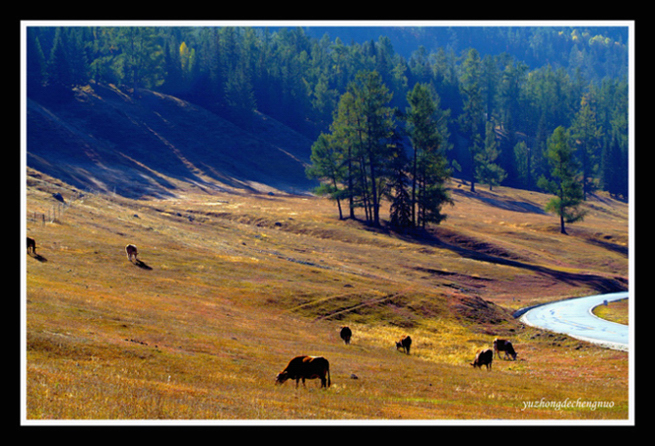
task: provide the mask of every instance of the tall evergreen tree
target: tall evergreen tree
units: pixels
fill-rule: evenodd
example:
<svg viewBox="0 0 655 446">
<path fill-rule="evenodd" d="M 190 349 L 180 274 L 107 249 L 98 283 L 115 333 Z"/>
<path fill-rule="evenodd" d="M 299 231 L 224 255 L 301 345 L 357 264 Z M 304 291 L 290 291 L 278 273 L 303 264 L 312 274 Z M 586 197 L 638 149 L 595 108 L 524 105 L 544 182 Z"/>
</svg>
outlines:
<svg viewBox="0 0 655 446">
<path fill-rule="evenodd" d="M 571 135 L 578 145 L 578 156 L 581 161 L 583 192 L 583 197 L 586 201 L 587 194 L 593 190 L 592 179 L 597 169 L 597 164 L 600 157 L 598 151 L 602 134 L 602 130 L 598 127 L 595 113 L 591 107 L 588 96 L 582 96 L 579 112 L 574 117 L 571 129 Z"/>
<path fill-rule="evenodd" d="M 81 27 L 69 29 L 69 45 L 68 54 L 71 72 L 72 84 L 75 86 L 80 86 L 88 83 L 90 71 L 89 61 L 87 55 L 85 34 L 88 32 L 88 28 Z"/>
<path fill-rule="evenodd" d="M 117 42 L 121 50 L 120 59 L 123 69 L 124 81 L 132 90 L 132 94 L 137 95 L 138 88 L 154 88 L 160 86 L 163 82 L 164 53 L 159 43 L 156 29 L 149 27 L 126 27 L 119 29 Z"/>
<path fill-rule="evenodd" d="M 51 100 L 55 102 L 66 102 L 72 98 L 73 76 L 71 62 L 68 51 L 69 47 L 68 37 L 65 28 L 58 27 L 55 32 L 53 43 L 47 65 L 47 82 L 48 92 Z"/>
<path fill-rule="evenodd" d="M 499 155 L 498 145 L 496 141 L 496 136 L 493 127 L 493 123 L 488 121 L 486 125 L 485 139 L 484 148 L 476 154 L 476 178 L 481 183 L 489 185 L 491 191 L 495 185 L 500 185 L 507 175 L 504 170 L 496 161 Z"/>
<path fill-rule="evenodd" d="M 390 209 L 390 225 L 397 230 L 403 232 L 415 226 L 413 219 L 413 212 L 414 204 L 409 192 L 410 183 L 410 179 L 407 173 L 408 161 L 404 148 L 399 144 L 391 162 L 391 176 L 389 188 L 391 204 Z"/>
<path fill-rule="evenodd" d="M 481 89 L 484 105 L 484 113 L 487 121 L 492 120 L 497 112 L 496 105 L 498 99 L 499 81 L 500 83 L 501 73 L 498 64 L 498 58 L 487 55 L 482 60 L 481 85 Z"/>
<path fill-rule="evenodd" d="M 162 86 L 162 91 L 171 95 L 184 97 L 186 93 L 184 86 L 182 70 L 180 60 L 180 44 L 172 37 L 167 39 L 163 48 L 165 77 Z"/>
<path fill-rule="evenodd" d="M 245 67 L 241 64 L 232 71 L 229 72 L 224 86 L 225 92 L 225 102 L 229 109 L 229 117 L 239 125 L 247 127 L 251 125 L 253 116 L 256 109 L 256 101 L 251 80 Z"/>
<path fill-rule="evenodd" d="M 339 218 L 343 220 L 343 215 L 341 203 L 343 192 L 339 187 L 344 178 L 345 171 L 343 159 L 343 152 L 339 151 L 334 142 L 333 136 L 321 133 L 311 148 L 311 154 L 310 159 L 312 163 L 306 170 L 308 177 L 322 180 L 322 184 L 315 191 L 320 195 L 327 195 L 337 202 L 339 213 Z"/>
<path fill-rule="evenodd" d="M 27 54 L 26 58 L 27 68 L 27 92 L 28 96 L 39 97 L 43 90 L 46 80 L 47 67 L 46 66 L 46 59 L 40 43 L 37 31 L 33 28 L 28 28 L 27 33 L 27 39 L 26 46 Z"/>
<path fill-rule="evenodd" d="M 373 70 L 359 73 L 355 82 L 351 84 L 350 90 L 358 106 L 360 113 L 361 146 L 365 165 L 361 166 L 366 170 L 367 187 L 370 191 L 369 197 L 371 213 L 368 220 L 375 226 L 380 226 L 380 218 L 379 213 L 382 188 L 385 179 L 383 175 L 385 163 L 390 159 L 392 154 L 388 143 L 393 134 L 394 123 L 392 118 L 393 110 L 388 105 L 392 98 L 392 95 L 383 83 L 379 74 Z"/>
<path fill-rule="evenodd" d="M 539 181 L 539 187 L 557 195 L 547 203 L 545 208 L 546 212 L 555 212 L 560 218 L 560 232 L 566 235 L 565 223 L 572 223 L 582 220 L 585 214 L 579 207 L 583 199 L 583 189 L 581 183 L 576 180 L 577 166 L 572 149 L 569 142 L 569 136 L 564 128 L 561 126 L 556 128 L 548 142 L 547 158 L 551 167 L 552 180 L 542 176 Z"/>
<path fill-rule="evenodd" d="M 471 192 L 475 192 L 476 156 L 481 149 L 482 145 L 482 141 L 481 134 L 483 130 L 484 116 L 484 109 L 482 91 L 480 83 L 482 73 L 480 57 L 478 51 L 474 49 L 470 49 L 466 59 L 463 63 L 460 88 L 463 95 L 464 101 L 463 112 L 459 119 L 461 130 L 468 139 L 468 148 L 471 166 L 470 170 L 471 186 Z"/>
<path fill-rule="evenodd" d="M 355 186 L 359 172 L 358 165 L 359 155 L 361 151 L 361 129 L 359 122 L 361 118 L 356 108 L 357 105 L 354 97 L 351 92 L 346 92 L 340 98 L 335 118 L 331 126 L 332 134 L 337 144 L 343 152 L 346 191 L 345 195 L 348 200 L 349 210 L 349 218 L 355 219 L 355 214 L 356 201 Z"/>
<path fill-rule="evenodd" d="M 411 189 L 412 215 L 412 222 L 414 226 L 418 225 L 423 226 L 429 221 L 438 223 L 443 219 L 440 212 L 443 203 L 439 198 L 448 201 L 447 194 L 444 188 L 445 181 L 450 177 L 450 171 L 447 167 L 445 151 L 442 147 L 445 140 L 439 133 L 439 100 L 435 99 L 427 85 L 417 83 L 407 96 L 409 106 L 406 111 L 405 118 L 408 124 L 407 131 L 414 149 L 411 164 L 411 171 L 412 185 Z"/>
<path fill-rule="evenodd" d="M 534 185 L 533 180 L 534 170 L 532 164 L 532 149 L 527 145 L 525 141 L 519 141 L 514 147 L 514 154 L 516 170 L 518 178 L 517 177 L 518 185 L 531 191 Z"/>
</svg>

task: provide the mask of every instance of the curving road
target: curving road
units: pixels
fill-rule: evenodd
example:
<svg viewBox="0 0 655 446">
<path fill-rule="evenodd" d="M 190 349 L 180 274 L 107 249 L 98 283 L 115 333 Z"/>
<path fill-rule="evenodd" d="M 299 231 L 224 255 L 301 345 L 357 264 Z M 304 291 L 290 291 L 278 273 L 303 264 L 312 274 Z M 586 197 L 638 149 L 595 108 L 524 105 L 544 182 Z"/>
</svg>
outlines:
<svg viewBox="0 0 655 446">
<path fill-rule="evenodd" d="M 592 313 L 592 309 L 607 300 L 607 302 L 628 298 L 628 291 L 608 294 L 591 296 L 554 302 L 530 309 L 521 316 L 520 320 L 531 326 L 569 335 L 581 340 L 597 343 L 613 349 L 628 351 L 629 343 L 629 326 L 612 322 L 599 318 Z"/>
</svg>

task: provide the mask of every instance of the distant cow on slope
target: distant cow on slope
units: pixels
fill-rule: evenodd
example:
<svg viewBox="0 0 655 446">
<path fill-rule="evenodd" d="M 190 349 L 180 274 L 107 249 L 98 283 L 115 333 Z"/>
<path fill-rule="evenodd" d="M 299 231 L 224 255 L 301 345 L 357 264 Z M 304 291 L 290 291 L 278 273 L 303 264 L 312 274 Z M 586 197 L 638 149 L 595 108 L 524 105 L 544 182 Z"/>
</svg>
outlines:
<svg viewBox="0 0 655 446">
<path fill-rule="evenodd" d="M 329 368 L 329 363 L 327 359 L 320 357 L 302 355 L 294 358 L 290 361 L 284 370 L 277 375 L 276 380 L 276 384 L 282 384 L 289 379 L 296 379 L 296 389 L 301 379 L 305 387 L 305 379 L 313 379 L 320 378 L 321 382 L 321 388 L 330 386 L 331 382 Z"/>
<path fill-rule="evenodd" d="M 128 244 L 125 248 L 128 260 L 131 262 L 133 256 L 135 261 L 137 260 L 138 251 L 136 246 L 132 244 Z"/>
<path fill-rule="evenodd" d="M 475 368 L 476 367 L 482 368 L 483 364 L 487 366 L 487 370 L 491 369 L 493 358 L 493 351 L 490 349 L 486 349 L 479 351 L 476 355 L 474 362 L 470 364 Z"/>
<path fill-rule="evenodd" d="M 340 332 L 340 336 L 341 338 L 345 343 L 347 345 L 349 344 L 352 336 L 352 332 L 350 328 L 346 326 L 343 326 Z"/>
<path fill-rule="evenodd" d="M 406 335 L 396 342 L 396 348 L 399 350 L 404 350 L 406 354 L 410 354 L 410 347 L 412 343 L 412 341 L 409 335 Z"/>
<path fill-rule="evenodd" d="M 34 239 L 30 237 L 27 237 L 27 249 L 28 253 L 29 253 L 31 249 L 33 255 L 36 255 L 36 243 Z"/>
<path fill-rule="evenodd" d="M 517 354 L 515 351 L 512 344 L 510 340 L 500 339 L 496 338 L 493 342 L 493 348 L 495 353 L 497 354 L 498 358 L 500 358 L 500 352 L 505 352 L 505 359 L 508 359 L 510 355 L 515 361 Z"/>
</svg>

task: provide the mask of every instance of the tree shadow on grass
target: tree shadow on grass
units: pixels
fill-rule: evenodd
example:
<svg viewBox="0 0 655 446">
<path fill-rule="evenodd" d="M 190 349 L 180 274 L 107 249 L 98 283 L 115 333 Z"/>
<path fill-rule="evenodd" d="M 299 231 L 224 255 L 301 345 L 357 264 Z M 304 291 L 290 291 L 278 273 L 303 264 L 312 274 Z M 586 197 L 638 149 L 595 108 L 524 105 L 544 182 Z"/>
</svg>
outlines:
<svg viewBox="0 0 655 446">
<path fill-rule="evenodd" d="M 465 258 L 478 261 L 518 268 L 549 276 L 558 281 L 574 286 L 587 286 L 602 294 L 628 290 L 628 281 L 621 277 L 607 277 L 599 275 L 568 272 L 529 263 L 525 260 L 506 257 L 503 252 L 499 252 L 500 255 L 489 254 L 489 248 L 485 243 L 478 245 L 487 252 L 476 250 L 477 244 L 471 244 L 464 247 L 450 241 L 445 237 L 441 238 L 429 231 L 420 231 L 408 236 L 418 243 L 439 248 L 445 248 Z"/>
</svg>

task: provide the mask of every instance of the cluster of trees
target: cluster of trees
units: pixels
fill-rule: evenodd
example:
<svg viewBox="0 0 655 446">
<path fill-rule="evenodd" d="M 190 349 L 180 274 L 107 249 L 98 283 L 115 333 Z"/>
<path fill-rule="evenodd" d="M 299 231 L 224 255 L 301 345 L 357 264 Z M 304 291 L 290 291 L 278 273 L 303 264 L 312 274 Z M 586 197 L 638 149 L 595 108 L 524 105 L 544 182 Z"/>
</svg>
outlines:
<svg viewBox="0 0 655 446">
<path fill-rule="evenodd" d="M 492 37 L 495 46 L 511 49 L 514 53 L 482 54 L 474 48 L 477 42 L 467 41 L 468 49 L 455 53 L 456 44 L 429 51 L 420 46 L 407 59 L 396 52 L 389 37 L 346 45 L 338 38 L 313 38 L 301 28 L 281 29 L 238 27 L 33 27 L 27 32 L 28 95 L 37 100 L 59 102 L 70 100 L 74 88 L 94 82 L 115 84 L 134 94 L 144 87 L 190 100 L 246 128 L 257 111 L 273 117 L 325 146 L 324 151 L 332 152 L 364 124 L 344 124 L 365 99 L 366 78 L 376 72 L 381 89 L 386 89 L 381 113 L 393 124 L 380 123 L 384 135 L 385 145 L 362 134 L 362 141 L 343 159 L 350 173 L 333 176 L 340 181 L 330 193 L 348 201 L 350 209 L 361 206 L 373 223 L 383 192 L 408 180 L 411 222 L 416 225 L 439 220 L 440 213 L 420 204 L 431 195 L 437 196 L 441 177 L 449 170 L 469 182 L 473 191 L 477 183 L 535 189 L 546 184 L 538 179 L 554 180 L 547 144 L 557 128 L 564 128 L 575 165 L 575 177 L 583 186 L 583 198 L 597 187 L 627 198 L 628 192 L 628 83 L 625 75 L 597 77 L 599 69 L 583 70 L 591 61 L 602 57 L 602 73 L 626 73 L 626 43 L 587 30 L 544 28 L 534 33 L 524 49 L 515 35 L 519 30 L 471 29 L 471 38 Z M 420 147 L 419 134 L 428 133 L 414 120 L 424 93 L 414 92 L 417 84 L 437 107 L 432 125 L 439 142 Z M 540 55 L 566 43 L 568 65 L 527 66 L 519 54 Z M 405 206 L 395 205 L 400 219 L 404 219 Z M 373 158 L 363 149 L 379 151 Z M 355 177 L 356 168 L 369 172 Z M 465 31 L 459 29 L 460 48 Z M 429 159 L 438 151 L 439 161 Z M 379 166 L 377 158 L 387 160 Z"/>
<path fill-rule="evenodd" d="M 446 157 L 443 141 L 448 132 L 446 124 L 448 113 L 440 109 L 438 99 L 428 85 L 417 83 L 407 96 L 409 105 L 404 113 L 390 106 L 392 95 L 377 71 L 362 71 L 348 87 L 347 92 L 342 95 L 329 133 L 321 133 L 312 147 L 311 162 L 307 173 L 312 177 L 321 179 L 323 184 L 318 191 L 336 200 L 339 210 L 340 218 L 344 218 L 342 200 L 348 203 L 349 218 L 355 218 L 355 208 L 363 208 L 366 221 L 375 226 L 381 225 L 379 211 L 383 197 L 390 201 L 390 224 L 398 230 L 425 226 L 427 222 L 440 223 L 445 217 L 442 211 L 443 204 L 452 203 L 444 184 L 451 174 Z M 405 147 L 405 141 L 411 142 L 411 151 Z"/>
<path fill-rule="evenodd" d="M 410 27 L 371 26 L 340 28 L 338 34 L 343 41 L 365 42 L 383 35 L 388 36 L 394 43 L 394 50 L 408 59 L 417 48 L 423 46 L 429 51 L 435 51 L 442 46 L 449 52 L 459 53 L 470 48 L 475 48 L 483 55 L 508 54 L 532 67 L 538 67 L 548 64 L 564 67 L 572 74 L 579 70 L 586 79 L 601 79 L 605 77 L 620 77 L 628 75 L 628 67 L 626 63 L 628 52 L 628 27 L 538 27 L 516 26 L 464 26 Z M 326 33 L 334 33 L 330 27 L 304 27 L 309 35 L 319 39 Z"/>
</svg>

